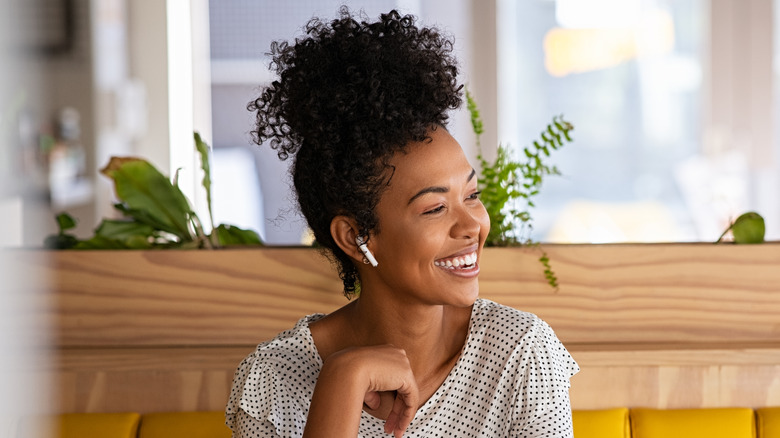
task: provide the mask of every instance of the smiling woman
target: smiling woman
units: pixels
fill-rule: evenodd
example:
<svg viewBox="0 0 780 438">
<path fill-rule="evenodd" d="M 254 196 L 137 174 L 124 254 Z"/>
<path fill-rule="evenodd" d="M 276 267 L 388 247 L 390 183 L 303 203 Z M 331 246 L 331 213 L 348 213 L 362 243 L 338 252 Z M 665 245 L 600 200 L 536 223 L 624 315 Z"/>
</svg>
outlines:
<svg viewBox="0 0 780 438">
<path fill-rule="evenodd" d="M 572 437 L 569 379 L 579 368 L 548 325 L 536 316 L 478 298 L 480 262 L 490 223 L 479 197 L 476 174 L 456 140 L 447 132 L 448 111 L 461 105 L 462 95 L 450 41 L 433 28 L 415 26 L 415 18 L 392 11 L 372 22 L 354 16 L 344 7 L 338 18 L 328 23 L 314 18 L 306 27 L 306 36 L 291 44 L 275 43 L 272 48 L 278 78 L 248 107 L 256 113 L 255 141 L 259 144 L 269 141 L 281 159 L 294 158 L 292 173 L 298 203 L 318 243 L 337 265 L 346 296 L 358 298 L 330 314 L 305 316 L 291 329 L 260 345 L 238 367 L 225 416 L 235 436 L 376 437 L 389 433 L 399 436 L 486 436 Z"/>
</svg>

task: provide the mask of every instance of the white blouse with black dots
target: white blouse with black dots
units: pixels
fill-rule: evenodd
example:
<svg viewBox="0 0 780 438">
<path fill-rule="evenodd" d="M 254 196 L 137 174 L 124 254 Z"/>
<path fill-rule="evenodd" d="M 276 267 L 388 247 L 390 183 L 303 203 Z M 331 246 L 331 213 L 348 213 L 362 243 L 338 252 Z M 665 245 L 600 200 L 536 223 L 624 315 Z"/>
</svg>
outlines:
<svg viewBox="0 0 780 438">
<path fill-rule="evenodd" d="M 406 437 L 572 437 L 571 411 L 568 393 L 570 377 L 579 371 L 579 367 L 548 325 L 534 315 L 479 298 L 473 307 L 468 337 L 458 361 L 437 391 L 417 412 L 406 432 Z M 317 313 L 301 319 L 293 328 L 262 344 L 240 364 L 236 372 L 226 412 L 226 423 L 232 429 L 234 438 L 269 437 L 302 437 L 312 395 L 322 362 L 312 339 L 308 325 L 324 316 Z M 384 421 L 363 412 L 359 429 L 359 438 L 388 437 L 383 431 Z"/>
</svg>

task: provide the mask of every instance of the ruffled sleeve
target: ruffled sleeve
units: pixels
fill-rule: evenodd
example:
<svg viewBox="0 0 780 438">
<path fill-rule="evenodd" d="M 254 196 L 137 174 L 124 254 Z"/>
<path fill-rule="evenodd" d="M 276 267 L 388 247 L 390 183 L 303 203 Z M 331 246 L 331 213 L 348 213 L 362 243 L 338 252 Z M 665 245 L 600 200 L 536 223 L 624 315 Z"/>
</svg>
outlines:
<svg viewBox="0 0 780 438">
<path fill-rule="evenodd" d="M 281 334 L 273 340 L 260 345 L 257 350 L 245 358 L 237 368 L 226 410 L 226 424 L 232 429 L 234 438 L 245 437 L 301 437 L 305 426 L 312 393 L 321 366 L 315 353 L 308 329 L 302 321 L 295 329 Z"/>
<path fill-rule="evenodd" d="M 518 379 L 515 384 L 515 392 L 516 400 L 514 404 L 512 436 L 535 437 L 572 437 L 571 409 L 569 397 L 570 379 L 580 368 L 547 323 L 538 318 L 529 333 L 529 337 L 522 347 L 522 361 L 521 366 L 522 372 L 518 373 Z"/>
</svg>

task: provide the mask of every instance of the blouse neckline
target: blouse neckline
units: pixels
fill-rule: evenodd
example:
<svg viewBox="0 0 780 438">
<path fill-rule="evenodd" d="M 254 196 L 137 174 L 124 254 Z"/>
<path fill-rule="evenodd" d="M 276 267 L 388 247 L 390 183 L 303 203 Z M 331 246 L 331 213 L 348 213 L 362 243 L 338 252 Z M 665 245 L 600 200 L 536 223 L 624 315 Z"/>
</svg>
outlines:
<svg viewBox="0 0 780 438">
<path fill-rule="evenodd" d="M 445 379 L 429 399 L 418 409 L 412 422 L 413 424 L 417 418 L 424 416 L 424 413 L 441 398 L 446 390 L 452 385 L 454 377 L 463 366 L 464 358 L 467 350 L 472 341 L 474 317 L 478 307 L 482 306 L 482 299 L 478 298 L 472 306 L 472 307 L 466 339 L 460 352 L 458 359 L 447 375 Z M 323 365 L 323 361 L 318 351 L 309 328 L 309 324 L 317 321 L 327 315 L 320 313 L 307 315 L 301 322 L 304 336 L 311 349 L 311 353 L 320 370 Z M 362 410 L 361 417 L 364 420 L 380 422 L 384 421 Z"/>
</svg>

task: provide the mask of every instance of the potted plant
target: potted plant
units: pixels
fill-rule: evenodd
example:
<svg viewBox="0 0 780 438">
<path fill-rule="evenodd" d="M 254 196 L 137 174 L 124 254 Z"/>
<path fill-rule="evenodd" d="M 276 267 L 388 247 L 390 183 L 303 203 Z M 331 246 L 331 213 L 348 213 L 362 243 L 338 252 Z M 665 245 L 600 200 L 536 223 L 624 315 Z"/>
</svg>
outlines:
<svg viewBox="0 0 780 438">
<path fill-rule="evenodd" d="M 203 141 L 198 133 L 194 133 L 195 146 L 199 154 L 204 175 L 202 185 L 206 192 L 211 232 L 206 234 L 202 221 L 193 210 L 189 201 L 177 185 L 177 174 L 171 181 L 146 160 L 134 157 L 113 157 L 100 172 L 113 181 L 118 202 L 113 206 L 122 215 L 122 219 L 104 219 L 97 227 L 93 236 L 83 241 L 68 233 L 77 223 L 68 213 L 59 213 L 56 218 L 60 232 L 45 239 L 45 247 L 60 249 L 145 249 L 168 248 L 188 249 L 201 248 L 212 249 L 235 245 L 262 245 L 257 232 L 225 224 L 214 225 L 211 204 L 211 183 L 209 159 L 209 146 Z"/>
<path fill-rule="evenodd" d="M 535 207 L 534 200 L 539 193 L 544 179 L 548 176 L 562 174 L 557 167 L 545 163 L 551 152 L 559 149 L 572 140 L 570 133 L 575 127 L 561 116 L 556 116 L 541 133 L 539 139 L 534 141 L 531 146 L 523 148 L 523 160 L 517 160 L 513 158 L 511 150 L 504 145 L 498 144 L 495 162 L 489 162 L 483 157 L 480 141 L 480 137 L 484 130 L 480 115 L 475 101 L 468 89 L 466 95 L 473 130 L 477 138 L 478 158 L 480 166 L 480 176 L 478 180 L 481 192 L 480 197 L 490 217 L 491 229 L 486 242 L 486 246 L 506 246 L 539 245 L 531 240 L 530 235 L 533 228 L 531 210 Z M 543 250 L 538 260 L 542 263 L 548 284 L 558 290 L 558 280 L 552 269 L 547 253 Z"/>
</svg>

